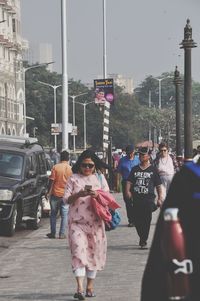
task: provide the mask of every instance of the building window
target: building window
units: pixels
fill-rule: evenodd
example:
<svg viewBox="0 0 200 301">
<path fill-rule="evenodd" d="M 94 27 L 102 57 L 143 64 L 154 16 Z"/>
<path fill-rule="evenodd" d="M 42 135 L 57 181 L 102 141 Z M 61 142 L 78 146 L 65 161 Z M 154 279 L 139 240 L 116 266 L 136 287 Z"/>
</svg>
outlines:
<svg viewBox="0 0 200 301">
<path fill-rule="evenodd" d="M 12 19 L 12 27 L 13 33 L 16 33 L 16 20 L 14 19 Z"/>
<path fill-rule="evenodd" d="M 1 132 L 2 135 L 5 135 L 5 131 L 4 127 L 2 127 Z"/>
</svg>

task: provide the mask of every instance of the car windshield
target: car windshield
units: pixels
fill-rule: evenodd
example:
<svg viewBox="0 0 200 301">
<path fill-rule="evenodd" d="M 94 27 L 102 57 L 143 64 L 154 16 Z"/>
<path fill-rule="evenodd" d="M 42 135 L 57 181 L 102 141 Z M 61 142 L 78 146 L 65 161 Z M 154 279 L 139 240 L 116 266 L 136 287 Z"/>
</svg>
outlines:
<svg viewBox="0 0 200 301">
<path fill-rule="evenodd" d="M 23 156 L 16 154 L 5 152 L 0 152 L 0 176 L 8 177 L 13 178 L 21 178 L 22 171 L 23 165 Z"/>
</svg>

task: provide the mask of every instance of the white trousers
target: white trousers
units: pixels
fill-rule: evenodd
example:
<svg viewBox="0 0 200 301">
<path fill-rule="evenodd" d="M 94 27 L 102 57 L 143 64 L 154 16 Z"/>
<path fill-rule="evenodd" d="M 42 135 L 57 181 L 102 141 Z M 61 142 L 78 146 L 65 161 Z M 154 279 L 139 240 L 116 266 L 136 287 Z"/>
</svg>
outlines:
<svg viewBox="0 0 200 301">
<path fill-rule="evenodd" d="M 79 268 L 75 270 L 74 271 L 74 275 L 77 277 L 85 277 L 86 274 L 87 278 L 94 279 L 95 279 L 97 271 L 93 271 L 89 270 L 84 267 L 80 267 L 82 268 Z"/>
</svg>

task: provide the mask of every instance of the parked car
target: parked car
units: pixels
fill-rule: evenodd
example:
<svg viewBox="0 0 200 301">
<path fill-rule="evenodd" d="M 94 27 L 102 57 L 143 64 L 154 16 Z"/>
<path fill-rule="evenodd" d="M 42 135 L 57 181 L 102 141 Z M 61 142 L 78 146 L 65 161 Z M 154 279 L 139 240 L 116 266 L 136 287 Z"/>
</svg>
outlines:
<svg viewBox="0 0 200 301">
<path fill-rule="evenodd" d="M 25 139 L 21 137 L 0 136 L 0 228 L 5 235 L 12 236 L 15 232 L 16 227 L 23 221 L 25 221 L 28 228 L 35 229 L 39 227 L 42 215 L 42 199 L 47 188 L 48 181 L 47 168 L 47 164 L 44 150 L 42 146 L 38 144 L 37 139 L 31 138 Z"/>
</svg>

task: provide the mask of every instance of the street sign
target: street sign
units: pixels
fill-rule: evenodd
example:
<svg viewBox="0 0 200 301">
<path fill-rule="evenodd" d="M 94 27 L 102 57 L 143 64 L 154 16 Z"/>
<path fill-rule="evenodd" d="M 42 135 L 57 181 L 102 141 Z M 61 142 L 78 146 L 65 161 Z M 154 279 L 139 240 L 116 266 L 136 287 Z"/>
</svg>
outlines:
<svg viewBox="0 0 200 301">
<path fill-rule="evenodd" d="M 62 124 L 60 123 L 52 123 L 51 126 L 51 135 L 59 135 L 62 131 Z"/>
<path fill-rule="evenodd" d="M 62 133 L 62 124 L 60 123 L 52 123 L 51 126 L 51 135 L 60 135 L 58 134 Z M 72 133 L 72 128 L 73 128 L 71 123 L 68 123 L 68 133 Z M 77 130 L 76 131 L 77 133 Z"/>
</svg>

